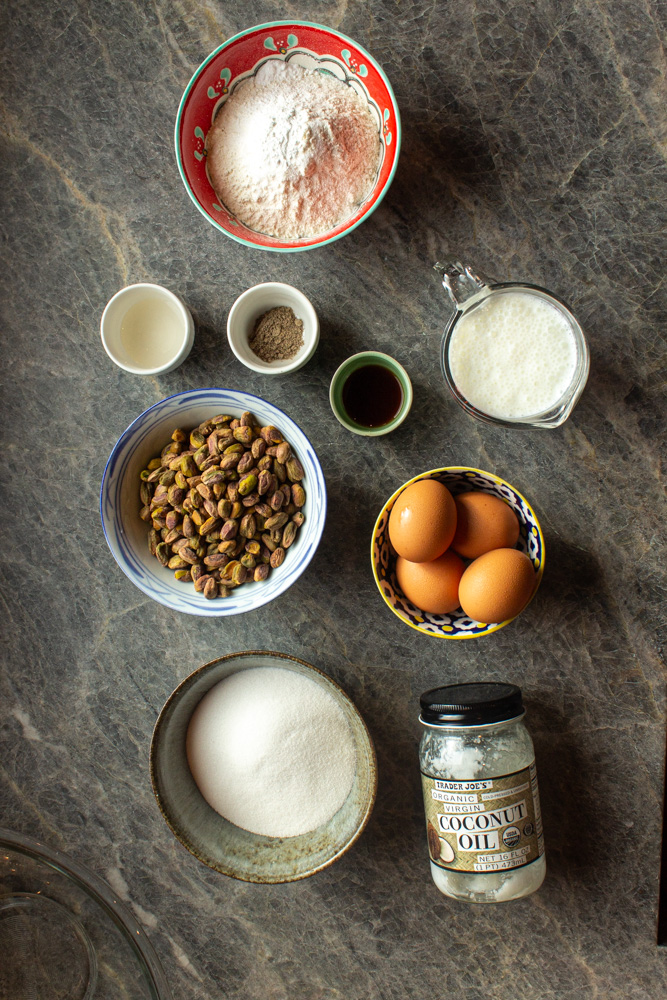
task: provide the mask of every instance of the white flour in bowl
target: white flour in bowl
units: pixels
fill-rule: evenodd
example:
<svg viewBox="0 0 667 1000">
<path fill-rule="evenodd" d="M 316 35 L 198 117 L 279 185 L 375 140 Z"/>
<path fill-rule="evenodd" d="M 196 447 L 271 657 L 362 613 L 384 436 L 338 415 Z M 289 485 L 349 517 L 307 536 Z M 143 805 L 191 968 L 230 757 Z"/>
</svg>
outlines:
<svg viewBox="0 0 667 1000">
<path fill-rule="evenodd" d="M 206 139 L 207 169 L 212 186 L 225 207 L 250 229 L 281 239 L 295 239 L 322 235 L 350 217 L 370 194 L 377 175 L 381 153 L 379 130 L 366 101 L 350 86 L 329 74 L 311 71 L 292 63 L 275 60 L 267 62 L 254 77 L 239 84 L 219 111 Z"/>
</svg>

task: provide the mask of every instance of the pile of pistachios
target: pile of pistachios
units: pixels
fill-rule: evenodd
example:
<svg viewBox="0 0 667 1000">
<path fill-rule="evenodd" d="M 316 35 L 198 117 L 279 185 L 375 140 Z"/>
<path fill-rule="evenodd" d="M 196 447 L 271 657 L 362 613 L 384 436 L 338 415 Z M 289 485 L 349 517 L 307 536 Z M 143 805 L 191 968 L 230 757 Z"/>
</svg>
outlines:
<svg viewBox="0 0 667 1000">
<path fill-rule="evenodd" d="M 302 510 L 307 497 L 301 483 L 305 471 L 289 444 L 275 426 L 260 426 L 251 412 L 244 412 L 240 419 L 224 414 L 205 421 L 189 433 L 177 428 L 159 455 L 151 460 L 140 475 L 141 520 L 151 524 L 147 547 L 162 565 L 175 571 L 176 580 L 189 583 L 207 599 L 229 596 L 231 590 L 249 581 L 264 582 L 272 569 L 279 568 L 305 519 Z"/>
</svg>

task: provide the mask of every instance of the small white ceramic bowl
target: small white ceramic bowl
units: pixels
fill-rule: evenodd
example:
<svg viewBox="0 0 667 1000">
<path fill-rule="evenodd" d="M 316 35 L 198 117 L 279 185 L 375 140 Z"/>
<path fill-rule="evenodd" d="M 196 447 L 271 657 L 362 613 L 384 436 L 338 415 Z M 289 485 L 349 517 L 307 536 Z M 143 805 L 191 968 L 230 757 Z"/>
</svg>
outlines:
<svg viewBox="0 0 667 1000">
<path fill-rule="evenodd" d="M 309 361 L 318 345 L 320 332 L 318 317 L 308 298 L 293 286 L 276 282 L 268 282 L 251 287 L 239 296 L 230 310 L 227 323 L 227 335 L 230 346 L 237 359 L 249 369 L 264 374 L 283 374 L 297 370 Z M 254 329 L 256 321 L 269 310 L 279 306 L 285 306 L 292 309 L 296 317 L 303 321 L 303 345 L 292 359 L 269 362 L 262 361 L 249 347 L 248 340 Z"/>
<path fill-rule="evenodd" d="M 109 301 L 103 313 L 100 326 L 102 343 L 106 352 L 113 362 L 127 372 L 144 375 L 164 374 L 178 367 L 188 357 L 194 342 L 194 322 L 191 314 L 179 297 L 164 287 L 149 283 L 138 283 L 119 290 Z"/>
</svg>

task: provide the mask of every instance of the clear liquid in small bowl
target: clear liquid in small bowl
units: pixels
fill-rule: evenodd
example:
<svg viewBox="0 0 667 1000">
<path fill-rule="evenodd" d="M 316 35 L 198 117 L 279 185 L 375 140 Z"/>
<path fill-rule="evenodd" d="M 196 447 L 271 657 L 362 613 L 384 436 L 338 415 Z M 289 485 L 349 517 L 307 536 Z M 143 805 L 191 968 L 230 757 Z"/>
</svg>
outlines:
<svg viewBox="0 0 667 1000">
<path fill-rule="evenodd" d="M 121 323 L 120 336 L 121 344 L 129 363 L 139 368 L 151 369 L 162 367 L 174 359 L 183 345 L 185 335 L 184 320 L 176 305 L 159 295 L 150 295 L 130 306 Z"/>
</svg>

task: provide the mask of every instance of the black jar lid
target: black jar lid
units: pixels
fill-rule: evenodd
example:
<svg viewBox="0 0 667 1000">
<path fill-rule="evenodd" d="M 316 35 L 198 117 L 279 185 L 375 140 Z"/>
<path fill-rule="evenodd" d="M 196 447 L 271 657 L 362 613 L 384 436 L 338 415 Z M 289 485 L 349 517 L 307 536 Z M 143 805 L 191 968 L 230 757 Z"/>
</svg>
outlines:
<svg viewBox="0 0 667 1000">
<path fill-rule="evenodd" d="M 492 682 L 447 685 L 427 691 L 420 697 L 421 721 L 431 725 L 458 726 L 481 726 L 510 720 L 522 716 L 524 712 L 521 690 L 517 685 Z"/>
</svg>

